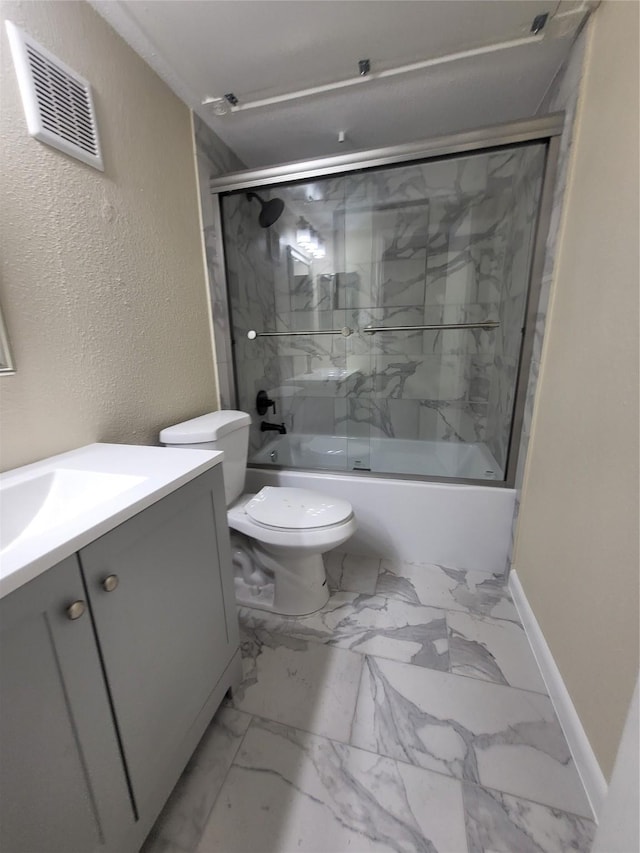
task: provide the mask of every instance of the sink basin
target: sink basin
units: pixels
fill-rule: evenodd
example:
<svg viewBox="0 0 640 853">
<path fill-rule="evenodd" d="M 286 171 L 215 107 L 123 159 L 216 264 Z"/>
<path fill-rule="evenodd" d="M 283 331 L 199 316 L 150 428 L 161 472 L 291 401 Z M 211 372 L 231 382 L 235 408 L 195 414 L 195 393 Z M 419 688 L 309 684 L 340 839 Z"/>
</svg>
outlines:
<svg viewBox="0 0 640 853">
<path fill-rule="evenodd" d="M 88 544 L 222 461 L 223 453 L 200 450 L 129 445 L 93 444 L 0 474 L 0 599 Z"/>
<path fill-rule="evenodd" d="M 0 550 L 4 550 L 22 535 L 38 535 L 59 525 L 143 482 L 145 477 L 68 469 L 60 469 L 47 472 L 0 488 Z"/>
</svg>

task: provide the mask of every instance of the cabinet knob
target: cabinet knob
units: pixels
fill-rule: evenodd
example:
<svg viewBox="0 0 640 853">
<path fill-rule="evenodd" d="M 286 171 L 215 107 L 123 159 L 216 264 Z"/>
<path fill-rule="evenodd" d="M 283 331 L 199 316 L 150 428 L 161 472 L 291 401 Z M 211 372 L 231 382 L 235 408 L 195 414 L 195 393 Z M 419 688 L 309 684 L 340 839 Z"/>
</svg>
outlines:
<svg viewBox="0 0 640 853">
<path fill-rule="evenodd" d="M 86 609 L 86 605 L 84 601 L 81 600 L 77 600 L 67 607 L 67 615 L 70 620 L 75 620 L 81 617 L 84 613 Z"/>
<path fill-rule="evenodd" d="M 114 591 L 117 587 L 119 583 L 119 579 L 117 575 L 114 574 L 106 576 L 102 582 L 102 586 L 105 591 L 109 592 Z"/>
</svg>

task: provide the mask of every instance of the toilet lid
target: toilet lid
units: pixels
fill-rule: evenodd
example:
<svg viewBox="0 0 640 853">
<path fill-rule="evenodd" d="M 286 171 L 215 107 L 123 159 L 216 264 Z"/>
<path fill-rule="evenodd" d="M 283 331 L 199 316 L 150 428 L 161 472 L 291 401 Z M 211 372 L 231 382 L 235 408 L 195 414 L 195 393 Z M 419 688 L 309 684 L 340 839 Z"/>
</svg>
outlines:
<svg viewBox="0 0 640 853">
<path fill-rule="evenodd" d="M 263 487 L 245 506 L 245 511 L 250 518 L 258 523 L 274 527 L 294 529 L 309 529 L 329 526 L 340 523 L 351 517 L 353 509 L 348 501 L 331 497 L 320 493 L 304 489 L 284 487 Z"/>
</svg>

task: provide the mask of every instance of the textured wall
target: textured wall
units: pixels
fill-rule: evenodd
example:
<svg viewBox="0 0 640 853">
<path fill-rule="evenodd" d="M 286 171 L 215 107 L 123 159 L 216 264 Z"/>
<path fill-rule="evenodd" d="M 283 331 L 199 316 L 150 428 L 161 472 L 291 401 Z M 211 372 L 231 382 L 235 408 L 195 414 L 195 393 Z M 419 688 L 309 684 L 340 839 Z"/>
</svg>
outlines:
<svg viewBox="0 0 640 853">
<path fill-rule="evenodd" d="M 0 296 L 17 369 L 16 376 L 0 377 L 2 466 L 6 469 L 97 440 L 152 444 L 163 426 L 215 407 L 216 393 L 202 255 L 190 112 L 154 73 L 85 2 L 5 2 L 0 3 L 1 18 L 11 19 L 93 84 L 105 165 L 104 174 L 28 137 L 4 26 L 2 30 L 2 67 L 0 157 L 4 166 L 0 228 L 2 243 L 2 290 Z"/>
<path fill-rule="evenodd" d="M 606 1 L 598 8 L 590 25 L 583 82 L 577 116 L 563 219 L 558 240 L 558 255 L 523 490 L 513 562 L 605 775 L 609 776 L 638 671 L 638 284 L 639 79 L 638 4 Z"/>
</svg>

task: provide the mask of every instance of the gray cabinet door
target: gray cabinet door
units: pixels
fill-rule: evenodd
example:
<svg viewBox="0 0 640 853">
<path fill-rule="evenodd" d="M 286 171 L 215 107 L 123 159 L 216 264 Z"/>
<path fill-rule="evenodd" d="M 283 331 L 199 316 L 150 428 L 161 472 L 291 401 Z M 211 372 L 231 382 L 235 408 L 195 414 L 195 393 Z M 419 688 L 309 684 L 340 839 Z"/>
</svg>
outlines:
<svg viewBox="0 0 640 853">
<path fill-rule="evenodd" d="M 79 618 L 71 620 L 66 611 L 73 602 L 86 600 L 78 561 L 74 555 L 0 601 L 0 849 L 5 853 L 87 853 L 111 849 L 104 840 L 134 824 L 134 816 L 88 608 Z"/>
<path fill-rule="evenodd" d="M 238 634 L 221 468 L 217 466 L 81 550 L 80 557 L 133 794 L 142 822 L 145 818 L 150 795 L 156 796 L 164 784 L 166 798 L 188 758 L 181 746 L 238 645 Z M 105 578 L 117 576 L 116 589 L 105 591 Z"/>
</svg>

